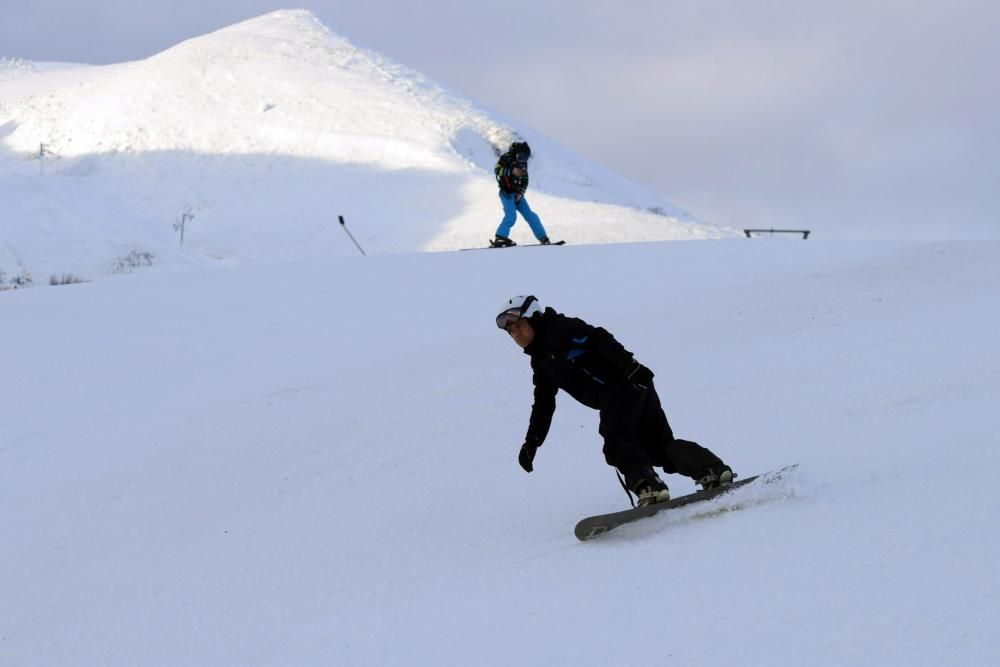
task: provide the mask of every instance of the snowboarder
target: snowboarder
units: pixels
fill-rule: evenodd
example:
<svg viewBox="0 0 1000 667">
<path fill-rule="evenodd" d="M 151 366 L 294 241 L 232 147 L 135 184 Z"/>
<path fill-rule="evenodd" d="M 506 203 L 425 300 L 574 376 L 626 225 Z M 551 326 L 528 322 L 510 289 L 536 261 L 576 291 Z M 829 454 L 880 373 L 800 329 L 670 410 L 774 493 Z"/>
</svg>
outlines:
<svg viewBox="0 0 1000 667">
<path fill-rule="evenodd" d="M 652 467 L 661 467 L 667 473 L 678 473 L 692 478 L 705 489 L 733 483 L 733 470 L 713 453 L 695 442 L 674 438 L 653 383 L 654 373 L 639 362 L 605 329 L 592 326 L 580 319 L 560 314 L 550 307 L 543 308 L 535 296 L 514 296 L 504 303 L 496 319 L 497 326 L 506 331 L 531 359 L 534 389 L 534 399 L 526 437 L 517 459 L 526 472 L 532 472 L 536 452 L 547 436 L 555 408 L 555 396 L 561 388 L 582 404 L 600 411 L 599 431 L 604 441 L 603 452 L 607 463 L 624 475 L 626 489 L 638 497 L 640 506 L 667 501 L 670 497 L 668 488 Z"/>
<path fill-rule="evenodd" d="M 532 152 L 527 142 L 513 142 L 506 153 L 501 155 L 495 167 L 495 174 L 499 187 L 499 195 L 504 211 L 504 216 L 496 232 L 495 239 L 490 243 L 495 247 L 505 247 L 517 245 L 509 238 L 511 230 L 516 221 L 518 211 L 525 218 L 539 243 L 543 245 L 549 245 L 550 241 L 538 215 L 531 209 L 524 195 L 529 183 L 527 164 Z"/>
</svg>

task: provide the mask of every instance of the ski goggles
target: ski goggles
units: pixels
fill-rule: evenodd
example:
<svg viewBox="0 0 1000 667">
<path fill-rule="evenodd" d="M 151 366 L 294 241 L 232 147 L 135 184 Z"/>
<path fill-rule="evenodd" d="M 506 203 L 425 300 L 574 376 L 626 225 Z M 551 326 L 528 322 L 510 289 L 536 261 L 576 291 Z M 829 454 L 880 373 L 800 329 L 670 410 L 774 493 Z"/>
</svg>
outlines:
<svg viewBox="0 0 1000 667">
<path fill-rule="evenodd" d="M 523 152 L 517 152 L 515 157 L 517 161 L 523 163 L 527 163 L 528 159 L 530 158 L 530 154 Z"/>
<path fill-rule="evenodd" d="M 497 326 L 501 329 L 508 331 L 513 324 L 522 317 L 521 309 L 517 308 L 512 308 L 498 315 L 496 319 Z"/>
</svg>

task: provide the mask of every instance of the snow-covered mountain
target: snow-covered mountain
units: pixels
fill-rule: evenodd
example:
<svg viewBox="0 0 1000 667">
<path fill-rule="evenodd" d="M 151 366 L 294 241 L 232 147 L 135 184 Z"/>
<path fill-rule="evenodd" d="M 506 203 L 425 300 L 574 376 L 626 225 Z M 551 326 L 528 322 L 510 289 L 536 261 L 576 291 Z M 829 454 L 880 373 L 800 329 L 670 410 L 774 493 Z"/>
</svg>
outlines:
<svg viewBox="0 0 1000 667">
<path fill-rule="evenodd" d="M 723 237 L 735 232 L 702 224 L 661 198 L 510 119 L 484 109 L 407 68 L 331 32 L 307 11 L 279 11 L 185 42 L 145 60 L 102 67 L 44 67 L 9 59 L 0 66 L 0 222 L 0 269 L 10 274 L 76 273 L 86 278 L 151 262 L 159 267 L 194 262 L 275 261 L 354 254 L 355 249 L 336 221 L 341 214 L 368 253 L 453 249 L 485 243 L 501 217 L 492 170 L 498 151 L 520 137 L 533 145 L 531 201 L 553 236 L 581 243 Z M 531 238 L 523 221 L 515 229 L 515 239 Z M 175 224 L 185 220 L 183 249 Z"/>
<path fill-rule="evenodd" d="M 146 61 L 100 67 L 2 60 L 0 75 L 0 282 L 140 270 L 136 275 L 61 288 L 0 291 L 0 529 L 0 665 L 619 665 L 993 665 L 1000 614 L 999 494 L 990 482 L 1000 447 L 991 416 L 1000 398 L 1000 243 L 777 243 L 726 239 L 703 243 L 608 243 L 727 236 L 575 154 L 325 30 L 308 12 L 274 13 L 177 46 Z M 650 369 L 675 432 L 711 447 L 744 477 L 798 462 L 798 471 L 780 484 L 657 516 L 583 545 L 572 536 L 578 518 L 628 506 L 612 469 L 604 463 L 596 415 L 561 394 L 550 434 L 527 476 L 516 462 L 533 400 L 529 361 L 493 322 L 499 304 L 514 293 L 536 293 L 546 305 L 606 327 Z M 499 212 L 491 170 L 496 150 L 517 135 L 535 146 L 531 199 L 553 233 L 577 242 L 561 249 L 420 253 L 482 243 L 495 227 Z M 371 256 L 360 257 L 335 220 L 342 214 Z M 665 474 L 674 496 L 695 490 L 691 479 Z M 187 212 L 185 246 L 171 225 Z"/>
</svg>

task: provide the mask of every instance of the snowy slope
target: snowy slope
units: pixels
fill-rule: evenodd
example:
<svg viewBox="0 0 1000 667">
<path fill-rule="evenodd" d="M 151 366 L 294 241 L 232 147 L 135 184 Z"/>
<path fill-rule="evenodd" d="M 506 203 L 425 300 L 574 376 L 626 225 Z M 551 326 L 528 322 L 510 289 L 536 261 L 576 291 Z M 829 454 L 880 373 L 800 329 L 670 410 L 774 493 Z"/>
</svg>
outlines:
<svg viewBox="0 0 1000 667">
<path fill-rule="evenodd" d="M 0 406 L 0 664 L 6 665 L 617 665 L 993 665 L 1000 608 L 999 493 L 987 477 L 1000 463 L 993 414 L 1000 398 L 1000 245 L 725 241 L 696 244 L 603 245 L 505 252 L 408 254 L 117 278 L 81 285 L 4 293 L 0 300 L 5 397 Z M 555 308 L 605 326 L 652 368 L 675 432 L 712 447 L 745 475 L 800 461 L 800 473 L 783 486 L 742 499 L 758 503 L 726 514 L 699 507 L 621 529 L 594 543 L 578 544 L 571 532 L 578 517 L 625 506 L 625 497 L 602 457 L 594 414 L 561 397 L 551 434 L 528 476 L 515 463 L 532 398 L 528 361 L 492 322 L 496 305 L 512 293 L 531 290 Z M 691 481 L 668 476 L 674 494 L 691 490 Z"/>
<path fill-rule="evenodd" d="M 453 249 L 482 244 L 495 230 L 501 214 L 492 172 L 497 150 L 522 137 L 533 145 L 531 202 L 554 236 L 580 243 L 723 237 L 735 232 L 705 225 L 644 189 L 556 144 L 532 129 L 481 108 L 410 69 L 355 45 L 329 30 L 307 11 L 279 11 L 185 42 L 145 60 L 103 67 L 47 70 L 17 60 L 0 67 L 0 197 L 4 202 L 0 238 L 37 278 L 67 270 L 90 278 L 108 273 L 115 261 L 133 251 L 154 254 L 157 267 L 213 262 L 276 261 L 349 255 L 358 252 L 335 222 L 343 214 L 368 253 Z M 183 251 L 173 226 L 187 212 L 194 216 L 186 227 Z M 531 238 L 525 223 L 520 223 L 514 238 Z"/>
</svg>

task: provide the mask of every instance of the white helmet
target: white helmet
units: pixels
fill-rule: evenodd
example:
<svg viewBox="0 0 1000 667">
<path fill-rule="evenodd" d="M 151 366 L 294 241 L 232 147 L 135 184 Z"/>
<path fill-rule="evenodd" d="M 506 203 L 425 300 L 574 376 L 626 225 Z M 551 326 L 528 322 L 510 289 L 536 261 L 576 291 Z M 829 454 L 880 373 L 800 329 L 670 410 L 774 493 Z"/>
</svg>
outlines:
<svg viewBox="0 0 1000 667">
<path fill-rule="evenodd" d="M 521 318 L 527 318 L 537 313 L 541 313 L 543 309 L 542 306 L 536 297 L 532 295 L 518 295 L 511 298 L 504 302 L 501 310 L 496 319 L 497 326 L 502 329 L 506 329 L 517 320 Z"/>
</svg>

